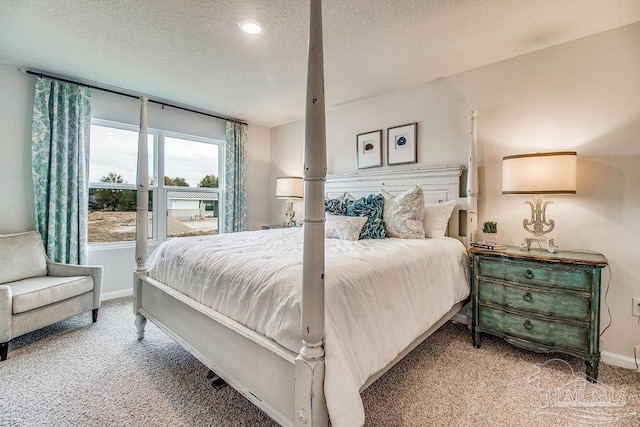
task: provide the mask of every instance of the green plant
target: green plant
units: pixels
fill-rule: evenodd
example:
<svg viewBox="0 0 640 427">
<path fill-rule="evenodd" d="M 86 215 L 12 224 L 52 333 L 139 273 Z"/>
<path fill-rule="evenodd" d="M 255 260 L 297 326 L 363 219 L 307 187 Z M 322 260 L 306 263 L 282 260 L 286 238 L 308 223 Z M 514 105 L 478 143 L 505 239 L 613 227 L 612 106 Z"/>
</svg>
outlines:
<svg viewBox="0 0 640 427">
<path fill-rule="evenodd" d="M 492 221 L 487 221 L 483 223 L 482 231 L 485 233 L 496 233 L 498 232 L 497 227 L 497 223 Z"/>
</svg>

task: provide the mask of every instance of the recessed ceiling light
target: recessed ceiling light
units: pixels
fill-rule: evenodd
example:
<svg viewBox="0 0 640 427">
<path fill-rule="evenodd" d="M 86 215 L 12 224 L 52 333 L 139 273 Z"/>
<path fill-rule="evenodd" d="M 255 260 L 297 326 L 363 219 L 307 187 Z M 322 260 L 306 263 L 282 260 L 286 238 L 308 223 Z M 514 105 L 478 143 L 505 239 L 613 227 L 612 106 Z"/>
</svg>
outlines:
<svg viewBox="0 0 640 427">
<path fill-rule="evenodd" d="M 251 34 L 259 34 L 262 30 L 262 23 L 258 20 L 254 18 L 248 18 L 240 21 L 238 26 L 245 32 Z"/>
</svg>

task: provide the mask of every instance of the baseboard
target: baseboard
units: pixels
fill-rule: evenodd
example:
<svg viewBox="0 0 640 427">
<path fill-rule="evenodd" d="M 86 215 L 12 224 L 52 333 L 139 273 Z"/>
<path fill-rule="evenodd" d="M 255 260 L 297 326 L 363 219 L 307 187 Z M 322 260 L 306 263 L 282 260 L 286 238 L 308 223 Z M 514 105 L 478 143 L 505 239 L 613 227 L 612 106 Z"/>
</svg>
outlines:
<svg viewBox="0 0 640 427">
<path fill-rule="evenodd" d="M 626 369 L 630 369 L 640 371 L 637 367 L 636 360 L 632 357 L 625 356 L 620 354 L 603 351 L 601 353 L 601 359 L 604 363 L 609 365 L 621 367 Z M 640 364 L 640 361 L 637 363 Z"/>
<path fill-rule="evenodd" d="M 113 292 L 102 293 L 101 298 L 102 301 L 120 298 L 130 296 L 134 295 L 133 294 L 133 289 L 128 289 L 126 290 L 115 291 Z"/>
</svg>

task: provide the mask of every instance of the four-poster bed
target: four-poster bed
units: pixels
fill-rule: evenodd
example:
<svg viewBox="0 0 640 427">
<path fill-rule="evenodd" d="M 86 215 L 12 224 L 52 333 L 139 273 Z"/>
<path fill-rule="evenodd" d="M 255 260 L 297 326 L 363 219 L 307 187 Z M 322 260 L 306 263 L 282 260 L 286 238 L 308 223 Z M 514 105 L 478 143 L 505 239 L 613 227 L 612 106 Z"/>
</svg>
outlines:
<svg viewBox="0 0 640 427">
<path fill-rule="evenodd" d="M 134 309 L 139 340 L 143 337 L 147 318 L 281 425 L 327 426 L 330 412 L 333 426 L 362 424 L 365 418 L 358 394 L 461 309 L 468 294 L 468 260 L 465 247 L 474 238 L 476 197 L 475 166 L 475 113 L 472 117 L 472 141 L 468 165 L 392 170 L 370 173 L 326 176 L 326 155 L 323 80 L 321 1 L 311 0 L 311 7 L 304 171 L 305 189 L 305 215 L 303 228 L 223 234 L 212 238 L 176 239 L 158 248 L 147 266 L 147 232 L 148 182 L 146 142 L 146 99 L 142 97 L 139 154 L 136 255 L 137 267 L 134 280 Z M 350 242 L 324 238 L 325 196 L 333 197 L 347 192 L 355 197 L 378 192 L 382 187 L 394 195 L 402 192 L 420 183 L 426 202 L 457 201 L 449 225 L 449 235 L 456 238 L 424 239 L 375 239 Z M 220 254 L 205 252 L 209 241 L 219 248 L 231 248 Z M 222 296 L 212 283 L 203 284 L 205 276 L 230 291 Z M 224 270 L 216 275 L 205 269 L 206 264 Z M 466 170 L 466 195 L 461 197 L 461 183 Z M 270 285 L 284 281 L 289 293 Z M 402 275 L 389 275 L 399 264 Z M 378 334 L 390 338 L 378 343 Z M 447 266 L 438 272 L 435 266 L 441 264 Z M 295 254 L 302 248 L 302 258 Z M 248 253 L 258 251 L 253 259 Z M 238 272 L 250 273 L 241 278 Z"/>
</svg>

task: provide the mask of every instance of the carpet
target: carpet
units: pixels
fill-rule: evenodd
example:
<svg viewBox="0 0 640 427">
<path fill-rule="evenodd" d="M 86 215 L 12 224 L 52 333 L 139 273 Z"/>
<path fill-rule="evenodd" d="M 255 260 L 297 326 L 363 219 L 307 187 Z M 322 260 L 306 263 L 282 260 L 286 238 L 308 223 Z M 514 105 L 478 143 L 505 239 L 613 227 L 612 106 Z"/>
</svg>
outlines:
<svg viewBox="0 0 640 427">
<path fill-rule="evenodd" d="M 141 342 L 136 339 L 131 297 L 103 302 L 97 324 L 92 324 L 89 312 L 13 340 L 10 344 L 8 360 L 0 363 L 0 426 L 277 426 L 274 422 L 231 387 L 215 389 L 207 378 L 208 369 L 151 323 L 147 323 L 145 337 Z M 367 426 L 585 426 L 640 426 L 640 373 L 600 364 L 599 383 L 594 385 L 583 380 L 583 361 L 570 356 L 533 353 L 515 348 L 495 337 L 484 336 L 481 348 L 474 349 L 467 326 L 449 322 L 362 393 Z"/>
</svg>

